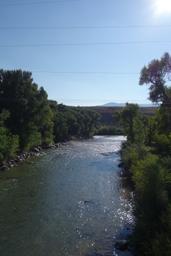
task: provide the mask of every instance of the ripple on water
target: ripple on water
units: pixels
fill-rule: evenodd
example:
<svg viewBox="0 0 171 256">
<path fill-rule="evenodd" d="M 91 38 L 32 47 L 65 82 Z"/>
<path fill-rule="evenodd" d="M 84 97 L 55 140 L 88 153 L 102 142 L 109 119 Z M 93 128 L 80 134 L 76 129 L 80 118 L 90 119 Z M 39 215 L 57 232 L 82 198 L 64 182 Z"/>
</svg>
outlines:
<svg viewBox="0 0 171 256">
<path fill-rule="evenodd" d="M 98 137 L 82 142 L 76 141 L 70 142 L 58 149 L 52 150 L 44 156 L 29 164 L 25 164 L 16 168 L 14 172 L 9 171 L 7 177 L 17 176 L 17 180 L 8 180 L 4 184 L 5 192 L 1 188 L 3 187 L 1 182 L 0 189 L 1 194 L 0 199 L 0 243 L 3 237 L 7 237 L 0 246 L 0 255 L 10 256 L 27 255 L 38 256 L 45 256 L 50 254 L 50 256 L 95 256 L 128 255 L 114 250 L 114 245 L 117 238 L 122 232 L 127 233 L 126 227 L 131 227 L 133 222 L 132 211 L 132 203 L 128 195 L 128 192 L 120 187 L 120 180 L 117 174 L 118 170 L 117 164 L 119 160 L 118 152 L 124 138 L 118 137 Z M 12 211 L 17 206 L 17 211 Z"/>
</svg>

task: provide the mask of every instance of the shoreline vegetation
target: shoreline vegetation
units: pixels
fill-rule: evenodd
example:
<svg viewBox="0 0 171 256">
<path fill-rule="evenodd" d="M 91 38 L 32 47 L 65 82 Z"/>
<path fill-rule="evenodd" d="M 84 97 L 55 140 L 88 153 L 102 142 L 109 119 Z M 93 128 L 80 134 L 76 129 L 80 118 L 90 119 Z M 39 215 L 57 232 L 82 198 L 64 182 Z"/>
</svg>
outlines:
<svg viewBox="0 0 171 256">
<path fill-rule="evenodd" d="M 58 144 L 47 145 L 49 146 L 42 148 L 44 147 L 38 146 L 36 147 L 31 150 L 32 151 L 27 152 L 23 152 L 19 154 L 18 154 L 14 157 L 16 158 L 10 159 L 0 164 L 0 171 L 6 171 L 12 168 L 17 166 L 21 163 L 32 158 L 41 156 L 45 154 L 48 149 L 58 148 L 64 143 L 56 143 Z"/>
<path fill-rule="evenodd" d="M 119 114 L 122 108 L 115 108 L 117 109 L 98 107 L 73 107 L 64 105 L 48 99 L 47 93 L 43 87 L 39 87 L 34 81 L 30 72 L 19 70 L 0 70 L 0 151 L 0 170 L 4 170 L 6 166 L 13 166 L 13 163 L 18 161 L 26 156 L 30 154 L 33 155 L 34 149 L 40 147 L 45 148 L 51 145 L 65 141 L 67 141 L 74 137 L 77 138 L 89 138 L 95 135 L 123 135 L 123 127 L 120 122 Z M 148 114 L 154 112 L 150 110 Z"/>
<path fill-rule="evenodd" d="M 121 152 L 121 161 L 120 166 L 122 169 L 121 176 L 126 178 L 132 184 L 134 191 L 134 209 L 135 225 L 132 236 L 130 238 L 130 242 L 135 251 L 135 255 L 148 256 L 166 256 L 171 255 L 171 87 L 167 86 L 171 72 L 171 56 L 167 53 L 159 60 L 154 60 L 142 69 L 140 77 L 140 85 L 146 84 L 149 85 L 149 97 L 152 102 L 161 103 L 159 108 L 155 112 L 154 116 L 148 117 L 142 114 L 137 104 L 127 104 L 121 113 L 121 118 L 127 137 L 127 141 L 123 144 Z"/>
<path fill-rule="evenodd" d="M 113 125 L 114 126 L 108 125 L 101 125 L 97 130 L 96 128 L 95 135 L 113 135 L 113 136 L 117 135 L 115 136 L 119 135 L 123 135 L 124 133 L 123 129 L 119 127 L 117 127 Z"/>
<path fill-rule="evenodd" d="M 167 52 L 158 60 L 152 60 L 148 65 L 142 69 L 140 76 L 140 86 L 145 84 L 149 86 L 149 99 L 154 103 L 159 104 L 152 115 L 147 115 L 143 113 L 137 104 L 128 104 L 118 113 L 115 116 L 118 126 L 113 128 L 113 126 L 107 127 L 104 125 L 99 126 L 99 114 L 92 110 L 79 107 L 68 107 L 48 99 L 46 91 L 33 82 L 31 73 L 19 70 L 13 71 L 8 71 L 0 70 L 0 162 L 1 170 L 11 167 L 31 157 L 40 155 L 43 149 L 60 146 L 60 144 L 73 138 L 82 139 L 91 138 L 94 134 L 101 135 L 124 131 L 124 135 L 127 136 L 127 140 L 122 146 L 121 152 L 120 175 L 130 183 L 134 191 L 134 211 L 135 225 L 128 246 L 127 241 L 125 248 L 129 246 L 135 251 L 135 255 L 146 256 L 167 256 L 171 254 L 171 86 L 169 86 L 171 70 L 171 57 Z M 118 131 L 118 127 L 123 128 Z"/>
<path fill-rule="evenodd" d="M 55 101 L 49 100 L 46 92 L 43 87 L 39 87 L 33 80 L 32 73 L 20 70 L 14 70 L 10 71 L 6 70 L 0 70 L 0 163 L 2 167 L 7 163 L 12 166 L 14 162 L 16 162 L 35 154 L 35 150 L 42 148 L 46 148 L 51 145 L 70 140 L 72 138 L 88 138 L 93 135 L 98 123 L 99 116 L 95 111 L 86 109 L 79 107 L 71 107 L 59 104 Z"/>
<path fill-rule="evenodd" d="M 47 150 L 54 149 L 58 149 L 62 146 L 66 145 L 69 141 L 73 141 L 78 140 L 80 141 L 84 139 L 89 139 L 93 137 L 85 138 L 80 138 L 74 137 L 65 141 L 51 144 L 44 146 L 37 146 L 32 149 L 29 151 L 22 152 L 18 154 L 13 158 L 7 160 L 0 163 L 0 172 L 6 171 L 12 168 L 17 166 L 22 163 L 32 158 L 33 158 L 45 155 L 47 151 Z"/>
<path fill-rule="evenodd" d="M 115 125 L 111 125 L 113 118 L 112 113 L 108 118 L 108 114 L 103 115 L 92 108 L 76 107 L 67 106 L 48 99 L 47 93 L 43 87 L 39 87 L 34 81 L 30 72 L 19 70 L 0 70 L 0 151 L 0 171 L 3 171 L 18 164 L 31 156 L 35 156 L 39 154 L 38 151 L 41 148 L 47 148 L 69 140 L 73 138 L 89 138 L 95 135 L 118 135 L 122 134 L 122 129 L 118 120 L 118 113 L 115 114 L 114 121 Z M 107 115 L 107 120 L 103 120 Z"/>
</svg>

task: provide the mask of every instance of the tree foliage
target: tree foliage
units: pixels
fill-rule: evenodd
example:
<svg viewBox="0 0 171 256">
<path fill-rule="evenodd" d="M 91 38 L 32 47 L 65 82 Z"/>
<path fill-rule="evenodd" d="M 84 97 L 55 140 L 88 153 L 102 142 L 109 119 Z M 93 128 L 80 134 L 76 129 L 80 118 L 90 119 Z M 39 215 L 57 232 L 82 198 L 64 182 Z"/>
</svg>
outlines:
<svg viewBox="0 0 171 256">
<path fill-rule="evenodd" d="M 2 161 L 12 157 L 15 156 L 15 155 L 18 150 L 19 144 L 19 140 L 17 135 L 12 135 L 9 131 L 5 126 L 5 122 L 9 117 L 9 112 L 4 110 L 0 113 L 0 161 Z"/>
<path fill-rule="evenodd" d="M 159 107 L 156 111 L 155 115 L 151 117 L 147 117 L 140 115 L 137 109 L 137 106 L 127 105 L 121 114 L 127 137 L 127 141 L 122 150 L 122 158 L 124 166 L 134 184 L 135 190 L 135 217 L 134 244 L 137 255 L 152 256 L 162 255 L 166 256 L 171 254 L 171 88 L 166 84 L 170 81 L 171 67 L 171 56 L 167 53 L 162 56 L 161 60 L 154 60 L 146 67 L 142 69 L 140 77 L 140 84 L 150 84 L 150 93 L 149 97 L 152 102 L 160 103 Z"/>
<path fill-rule="evenodd" d="M 166 86 L 166 83 L 170 80 L 171 68 L 171 56 L 167 53 L 165 53 L 161 58 L 160 60 L 155 59 L 150 62 L 146 68 L 146 66 L 142 69 L 140 77 L 140 85 L 147 84 L 151 85 L 150 86 L 150 94 L 149 98 L 150 98 L 152 102 L 161 102 L 167 104 L 168 102 L 168 98 L 170 93 L 170 89 Z"/>
<path fill-rule="evenodd" d="M 32 73 L 20 70 L 7 71 L 5 70 L 0 70 L 0 146 L 0 161 L 2 161 L 15 156 L 18 151 L 28 151 L 39 145 L 46 146 L 54 142 L 58 142 L 67 140 L 73 137 L 86 138 L 92 136 L 98 119 L 98 115 L 94 111 L 90 111 L 79 108 L 69 107 L 57 103 L 57 102 L 48 100 L 48 96 L 43 87 L 39 87 L 33 80 Z"/>
</svg>

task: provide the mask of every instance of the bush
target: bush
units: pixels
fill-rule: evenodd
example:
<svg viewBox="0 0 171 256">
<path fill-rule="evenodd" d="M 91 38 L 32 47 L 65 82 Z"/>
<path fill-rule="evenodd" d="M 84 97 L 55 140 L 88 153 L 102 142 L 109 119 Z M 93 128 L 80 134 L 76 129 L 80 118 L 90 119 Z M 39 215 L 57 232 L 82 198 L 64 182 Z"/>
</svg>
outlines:
<svg viewBox="0 0 171 256">
<path fill-rule="evenodd" d="M 171 175 L 168 170 L 163 167 L 159 158 L 155 155 L 149 154 L 145 159 L 137 162 L 133 167 L 133 180 L 135 184 L 136 192 L 135 190 L 136 197 L 135 212 L 136 220 L 136 224 L 134 237 L 137 250 L 139 253 L 139 255 L 163 255 L 164 250 L 161 246 L 161 241 L 163 241 L 158 238 L 164 236 L 166 229 L 167 231 L 169 226 L 168 224 L 171 220 L 171 215 L 168 214 L 169 210 L 169 197 L 167 189 L 167 184 L 171 185 Z M 153 254 L 152 251 L 156 249 L 156 244 L 158 244 L 158 254 Z M 171 229 L 167 232 L 167 236 L 170 242 L 171 236 Z M 169 243 L 168 246 L 171 246 Z"/>
<path fill-rule="evenodd" d="M 4 127 L 0 127 L 0 161 L 6 160 L 11 157 L 14 157 L 16 154 L 18 150 L 19 146 L 19 139 L 17 135 L 13 135 Z"/>
</svg>

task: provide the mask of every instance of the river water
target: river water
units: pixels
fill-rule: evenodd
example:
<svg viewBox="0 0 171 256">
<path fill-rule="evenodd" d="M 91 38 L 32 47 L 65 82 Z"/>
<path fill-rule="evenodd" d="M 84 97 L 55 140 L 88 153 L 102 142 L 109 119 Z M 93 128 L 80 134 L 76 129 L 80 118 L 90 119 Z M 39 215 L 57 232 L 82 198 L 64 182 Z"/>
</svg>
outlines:
<svg viewBox="0 0 171 256">
<path fill-rule="evenodd" d="M 128 252 L 122 252 L 114 250 L 114 244 L 116 240 L 121 234 L 124 235 L 130 230 L 132 223 L 132 205 L 129 191 L 121 185 L 121 180 L 118 174 L 119 170 L 118 165 L 120 157 L 118 152 L 125 137 L 119 136 L 97 136 L 92 139 L 84 141 L 73 141 L 66 144 L 57 149 L 49 150 L 45 155 L 25 163 L 6 172 L 0 174 L 0 256 L 93 256 L 132 255 Z"/>
</svg>

